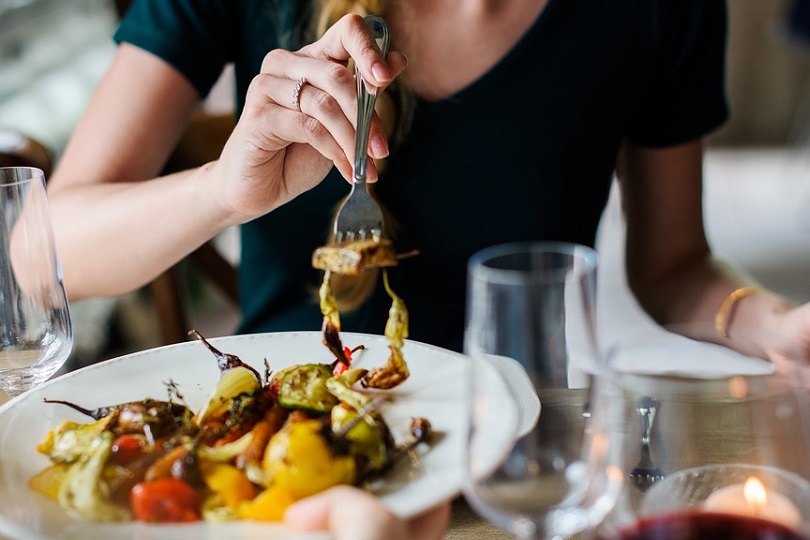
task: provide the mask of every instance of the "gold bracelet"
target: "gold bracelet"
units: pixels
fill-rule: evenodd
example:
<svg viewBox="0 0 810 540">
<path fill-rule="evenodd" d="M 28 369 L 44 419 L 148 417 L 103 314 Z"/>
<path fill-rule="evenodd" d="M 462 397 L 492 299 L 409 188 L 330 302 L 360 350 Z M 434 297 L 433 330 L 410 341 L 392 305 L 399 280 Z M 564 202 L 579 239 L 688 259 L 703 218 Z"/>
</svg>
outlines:
<svg viewBox="0 0 810 540">
<path fill-rule="evenodd" d="M 722 302 L 715 316 L 715 327 L 719 335 L 724 338 L 729 338 L 728 331 L 729 322 L 735 306 L 738 301 L 748 296 L 766 292 L 765 288 L 758 286 L 745 286 L 732 291 Z"/>
</svg>

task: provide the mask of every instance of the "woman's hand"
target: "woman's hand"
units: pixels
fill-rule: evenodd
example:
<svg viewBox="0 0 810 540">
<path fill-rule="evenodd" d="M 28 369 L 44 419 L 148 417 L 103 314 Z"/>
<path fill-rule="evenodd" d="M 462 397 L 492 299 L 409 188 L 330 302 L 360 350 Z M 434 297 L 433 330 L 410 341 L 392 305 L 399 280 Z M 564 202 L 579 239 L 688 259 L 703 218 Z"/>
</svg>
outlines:
<svg viewBox="0 0 810 540">
<path fill-rule="evenodd" d="M 347 15 L 327 31 L 320 40 L 295 52 L 275 50 L 266 54 L 260 74 L 254 78 L 248 90 L 243 113 L 216 166 L 216 177 L 226 182 L 225 203 L 245 221 L 264 214 L 317 185 L 334 164 L 345 178 L 350 179 L 354 154 L 356 114 L 356 85 L 353 73 L 346 64 L 352 58 L 364 80 L 383 89 L 404 70 L 407 61 L 403 55 L 392 52 L 384 59 L 367 25 L 359 15 Z M 389 151 L 379 118 L 375 118 L 371 125 L 370 145 L 372 157 L 385 157 Z M 298 106 L 293 101 L 296 81 L 306 80 L 298 93 Z M 377 173 L 372 164 L 369 168 L 369 179 L 374 182 Z"/>
<path fill-rule="evenodd" d="M 338 486 L 295 504 L 287 509 L 285 516 L 285 523 L 298 530 L 307 531 L 327 530 L 337 540 L 438 540 L 444 537 L 448 522 L 450 511 L 449 504 L 444 504 L 409 521 L 402 520 L 390 512 L 377 498 L 357 488 L 346 486 Z"/>
<path fill-rule="evenodd" d="M 793 370 L 798 363 L 806 372 L 810 363 L 810 304 L 798 306 L 784 298 L 764 290 L 762 294 L 755 295 L 738 301 L 730 327 L 729 334 L 732 338 L 741 333 L 741 327 L 750 332 L 748 319 L 753 316 L 750 312 L 755 311 L 758 316 L 757 323 L 754 327 L 754 333 L 762 332 L 762 336 L 756 336 L 763 344 L 764 356 L 774 362 L 779 369 Z"/>
</svg>

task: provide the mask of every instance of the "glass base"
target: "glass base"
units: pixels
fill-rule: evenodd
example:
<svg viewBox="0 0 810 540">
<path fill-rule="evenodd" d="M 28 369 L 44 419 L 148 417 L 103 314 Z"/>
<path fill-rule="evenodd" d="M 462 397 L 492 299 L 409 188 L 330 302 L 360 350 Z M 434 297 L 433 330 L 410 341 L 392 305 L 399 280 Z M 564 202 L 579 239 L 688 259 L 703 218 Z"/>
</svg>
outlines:
<svg viewBox="0 0 810 540">
<path fill-rule="evenodd" d="M 15 397 L 30 389 L 40 385 L 48 380 L 62 365 L 53 363 L 50 365 L 19 369 L 0 372 L 0 388 L 13 397 Z"/>
</svg>

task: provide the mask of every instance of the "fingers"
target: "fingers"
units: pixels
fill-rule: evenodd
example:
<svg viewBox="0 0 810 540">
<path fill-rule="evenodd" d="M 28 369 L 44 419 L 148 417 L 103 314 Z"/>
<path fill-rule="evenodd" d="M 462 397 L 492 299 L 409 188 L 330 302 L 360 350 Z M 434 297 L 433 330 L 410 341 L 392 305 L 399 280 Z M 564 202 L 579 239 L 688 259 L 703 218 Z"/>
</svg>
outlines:
<svg viewBox="0 0 810 540">
<path fill-rule="evenodd" d="M 325 157 L 335 163 L 342 173 L 351 169 L 343 148 L 323 123 L 315 118 L 297 111 L 291 111 L 289 102 L 291 94 L 286 96 L 286 105 L 280 95 L 282 85 L 292 93 L 292 85 L 273 84 L 271 76 L 259 75 L 249 88 L 245 106 L 235 133 L 242 134 L 246 144 L 253 146 L 266 152 L 281 152 L 292 143 L 300 143 L 309 144 Z M 342 129 L 349 132 L 343 140 L 351 140 L 353 131 L 350 125 Z M 262 165 L 256 162 L 255 166 Z"/>
<path fill-rule="evenodd" d="M 402 54 L 391 52 L 386 62 L 377 46 L 371 31 L 360 16 L 345 16 L 318 41 L 296 52 L 273 50 L 264 57 L 261 74 L 254 79 L 248 92 L 243 120 L 252 115 L 266 119 L 257 124 L 268 139 L 283 149 L 284 142 L 309 144 L 334 162 L 344 177 L 351 182 L 351 164 L 355 159 L 355 129 L 357 117 L 356 75 L 345 65 L 350 58 L 354 60 L 356 68 L 364 79 L 382 89 L 405 69 L 408 60 Z M 367 153 L 378 159 L 388 156 L 388 144 L 381 121 L 375 113 L 372 123 Z M 368 182 L 376 181 L 378 174 L 372 160 L 368 159 Z"/>
<path fill-rule="evenodd" d="M 323 90 L 306 79 L 296 92 L 296 87 L 301 79 L 295 80 L 268 75 L 255 79 L 252 91 L 259 92 L 266 99 L 294 113 L 301 113 L 318 121 L 326 130 L 347 157 L 353 158 L 355 128 L 344 112 L 341 103 L 331 94 Z M 285 117 L 303 126 L 307 126 L 307 119 L 286 115 Z M 294 142 L 309 142 L 296 139 Z M 293 102 L 297 96 L 297 104 Z"/>
<path fill-rule="evenodd" d="M 356 123 L 357 109 L 357 94 L 355 76 L 349 69 L 341 64 L 282 50 L 275 50 L 267 54 L 263 63 L 262 72 L 273 76 L 277 80 L 288 79 L 289 81 L 281 85 L 273 97 L 281 105 L 296 109 L 291 98 L 296 80 L 304 78 L 306 83 L 299 92 L 299 110 L 306 113 L 304 104 L 308 99 L 303 97 L 314 88 L 326 94 L 339 105 L 340 110 L 353 127 Z M 386 157 L 388 153 L 387 143 L 381 121 L 375 116 L 372 122 L 370 141 L 371 145 L 371 155 L 378 159 Z M 407 66 L 407 59 L 401 54 L 393 53 L 393 70 L 398 76 Z M 325 97 L 315 93 L 315 104 L 319 107 L 326 106 L 320 113 L 337 114 L 338 110 L 331 107 L 332 103 L 324 103 Z M 353 161 L 353 146 L 352 153 L 348 154 L 349 159 Z M 308 114 L 315 112 L 310 106 Z"/>
<path fill-rule="evenodd" d="M 336 540 L 378 540 L 382 538 L 390 540 L 411 540 L 407 535 L 405 523 L 396 517 L 373 496 L 359 489 L 347 486 L 338 486 L 319 494 L 301 501 L 288 508 L 284 517 L 285 523 L 296 529 L 305 531 L 328 530 Z"/>
<path fill-rule="evenodd" d="M 245 107 L 240 123 L 245 124 L 251 122 L 273 147 L 266 150 L 280 150 L 290 143 L 302 143 L 309 144 L 334 163 L 343 176 L 351 183 L 355 147 L 355 126 L 343 113 L 340 105 L 332 95 L 309 83 L 303 84 L 297 93 L 298 107 L 293 106 L 296 81 L 265 74 L 255 77 L 249 89 Z M 372 162 L 368 168 L 368 181 L 376 181 L 378 174 Z M 382 141 L 376 139 L 372 148 L 378 148 L 381 143 L 387 156 L 387 144 L 383 135 Z M 373 124 L 379 137 L 383 130 L 378 118 Z"/>
<path fill-rule="evenodd" d="M 361 16 L 354 14 L 350 14 L 343 17 L 328 30 L 320 40 L 308 47 L 310 53 L 317 57 L 344 62 L 351 58 L 364 79 L 378 87 L 383 88 L 392 82 L 395 76 L 377 45 L 372 32 Z"/>
<path fill-rule="evenodd" d="M 423 540 L 441 540 L 444 536 L 445 531 L 447 530 L 451 513 L 449 501 L 412 519 L 407 523 L 408 537 Z"/>
</svg>

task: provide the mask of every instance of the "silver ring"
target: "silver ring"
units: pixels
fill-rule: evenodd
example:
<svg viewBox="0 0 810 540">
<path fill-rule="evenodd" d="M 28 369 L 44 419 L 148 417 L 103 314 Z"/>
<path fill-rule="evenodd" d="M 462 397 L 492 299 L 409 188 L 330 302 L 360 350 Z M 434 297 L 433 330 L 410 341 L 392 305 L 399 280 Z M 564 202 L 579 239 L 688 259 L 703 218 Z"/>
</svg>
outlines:
<svg viewBox="0 0 810 540">
<path fill-rule="evenodd" d="M 295 81 L 293 90 L 292 99 L 292 104 L 296 109 L 301 110 L 300 105 L 300 101 L 299 101 L 301 89 L 307 83 L 306 78 L 302 77 Z"/>
</svg>

